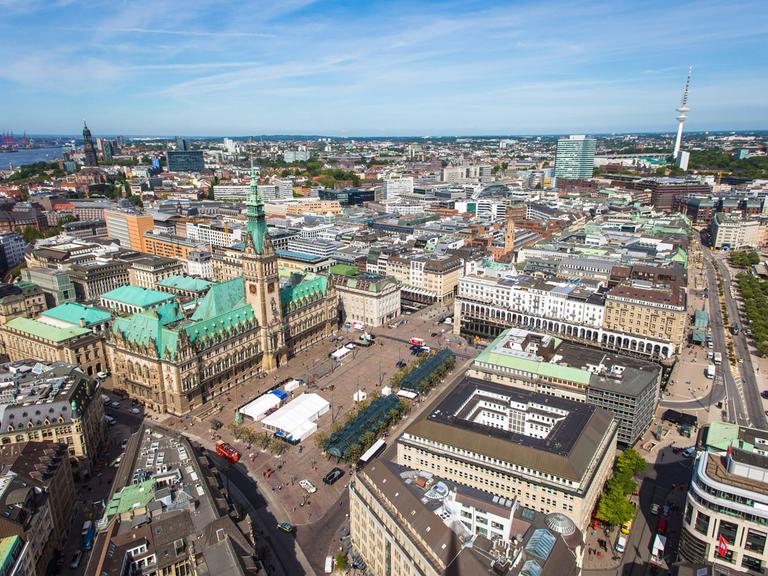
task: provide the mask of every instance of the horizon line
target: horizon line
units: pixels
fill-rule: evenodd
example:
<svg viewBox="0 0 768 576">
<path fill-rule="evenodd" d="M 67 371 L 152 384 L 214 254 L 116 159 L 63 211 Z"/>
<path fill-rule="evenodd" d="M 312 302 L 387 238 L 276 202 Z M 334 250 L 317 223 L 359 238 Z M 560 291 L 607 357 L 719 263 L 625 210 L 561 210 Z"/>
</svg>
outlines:
<svg viewBox="0 0 768 576">
<path fill-rule="evenodd" d="M 243 134 L 192 134 L 110 133 L 92 134 L 93 137 L 118 137 L 172 139 L 177 137 L 206 139 L 227 138 L 235 139 L 260 138 L 285 138 L 289 137 L 305 139 L 314 138 L 352 139 L 356 138 L 377 139 L 409 139 L 422 140 L 452 138 L 512 138 L 555 137 L 578 134 L 597 137 L 637 135 L 675 135 L 676 129 L 669 130 L 583 132 L 571 131 L 561 132 L 517 133 L 431 134 L 427 135 L 407 134 L 400 135 L 392 134 L 368 134 L 362 133 L 346 135 L 315 133 L 281 133 Z M 685 131 L 686 135 L 719 134 L 768 133 L 768 128 L 754 128 L 752 129 L 718 129 Z M 3 130 L 2 133 L 35 138 L 51 137 L 58 138 L 82 138 L 82 133 L 32 133 Z"/>
</svg>

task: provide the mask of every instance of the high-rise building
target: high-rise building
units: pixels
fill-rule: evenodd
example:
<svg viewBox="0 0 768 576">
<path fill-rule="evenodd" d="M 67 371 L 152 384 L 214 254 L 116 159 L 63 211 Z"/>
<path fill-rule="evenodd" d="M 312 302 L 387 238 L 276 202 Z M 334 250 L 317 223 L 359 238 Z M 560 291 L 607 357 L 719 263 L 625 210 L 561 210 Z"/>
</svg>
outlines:
<svg viewBox="0 0 768 576">
<path fill-rule="evenodd" d="M 190 149 L 189 145 L 189 141 L 182 137 L 178 136 L 177 135 L 175 139 L 176 145 L 176 150 L 179 151 L 189 151 Z"/>
<path fill-rule="evenodd" d="M 85 164 L 87 166 L 98 166 L 98 162 L 97 153 L 90 130 L 84 122 L 83 137 L 84 142 Z"/>
<path fill-rule="evenodd" d="M 383 187 L 384 198 L 387 199 L 397 198 L 404 194 L 412 194 L 414 189 L 414 181 L 413 177 L 402 177 L 398 178 L 391 178 L 384 180 Z"/>
<path fill-rule="evenodd" d="M 144 233 L 153 229 L 154 225 L 154 218 L 150 215 L 132 212 L 105 210 L 104 213 L 107 229 L 107 237 L 118 240 L 121 246 L 128 249 L 144 252 L 146 251 Z"/>
<path fill-rule="evenodd" d="M 283 160 L 290 163 L 306 161 L 310 160 L 311 156 L 311 152 L 304 147 L 305 146 L 301 146 L 296 150 L 287 150 L 283 152 Z"/>
<path fill-rule="evenodd" d="M 111 163 L 113 158 L 113 146 L 110 140 L 98 138 L 99 149 L 105 162 Z"/>
<path fill-rule="evenodd" d="M 555 174 L 556 178 L 575 179 L 591 178 L 593 172 L 596 140 L 582 135 L 572 135 L 567 138 L 562 138 L 558 140 L 557 146 L 555 170 Z"/>
<path fill-rule="evenodd" d="M 175 150 L 166 152 L 167 166 L 169 172 L 199 172 L 203 171 L 205 167 L 204 162 L 204 154 L 202 150 Z"/>
<path fill-rule="evenodd" d="M 7 232 L 5 233 L 0 233 L 0 273 L 4 274 L 7 271 L 21 263 L 24 259 L 24 250 L 26 246 L 22 236 L 17 232 Z"/>
</svg>

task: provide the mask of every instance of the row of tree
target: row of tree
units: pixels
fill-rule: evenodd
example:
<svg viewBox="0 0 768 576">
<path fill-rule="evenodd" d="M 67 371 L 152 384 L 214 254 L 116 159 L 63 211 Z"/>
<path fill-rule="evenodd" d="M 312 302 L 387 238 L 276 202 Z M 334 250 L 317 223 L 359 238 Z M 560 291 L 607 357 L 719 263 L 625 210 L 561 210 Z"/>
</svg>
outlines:
<svg viewBox="0 0 768 576">
<path fill-rule="evenodd" d="M 409 411 L 410 405 L 402 398 L 397 407 L 388 411 L 385 417 L 380 419 L 358 437 L 357 441 L 347 448 L 345 460 L 349 462 L 356 462 L 362 455 L 376 440 L 382 433 L 399 422 Z M 370 401 L 364 401 L 358 403 L 353 409 L 348 412 L 343 422 L 334 422 L 331 427 L 330 435 L 322 431 L 316 432 L 314 440 L 316 445 L 324 451 L 332 435 L 337 433 L 347 426 L 354 426 L 359 415 L 370 405 Z M 379 395 L 375 394 L 371 400 L 375 400 Z"/>
<path fill-rule="evenodd" d="M 736 278 L 739 290 L 744 301 L 746 315 L 757 350 L 763 356 L 768 355 L 768 282 L 759 280 L 749 273 L 742 272 L 738 274 Z"/>
<path fill-rule="evenodd" d="M 746 267 L 755 265 L 760 262 L 760 258 L 757 252 L 753 251 L 735 251 L 730 253 L 730 261 L 732 265 L 739 267 Z"/>
<path fill-rule="evenodd" d="M 286 443 L 276 437 L 272 434 L 265 432 L 257 432 L 245 424 L 241 423 L 231 422 L 228 428 L 235 438 L 247 443 L 264 449 L 276 455 L 281 455 L 287 448 Z"/>
<path fill-rule="evenodd" d="M 645 470 L 647 463 L 635 450 L 630 448 L 624 451 L 617 459 L 614 466 L 613 476 L 607 481 L 599 501 L 597 513 L 597 518 L 604 522 L 614 526 L 621 525 L 635 517 L 636 510 L 635 505 L 627 498 L 638 489 L 636 478 Z"/>
</svg>

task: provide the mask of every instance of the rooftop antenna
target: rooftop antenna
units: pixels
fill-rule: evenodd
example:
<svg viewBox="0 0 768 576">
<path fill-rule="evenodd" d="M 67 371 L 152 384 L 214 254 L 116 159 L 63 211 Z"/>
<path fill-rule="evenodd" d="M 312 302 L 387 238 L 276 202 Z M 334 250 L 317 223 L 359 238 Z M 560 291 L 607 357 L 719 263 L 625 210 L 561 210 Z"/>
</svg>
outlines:
<svg viewBox="0 0 768 576">
<path fill-rule="evenodd" d="M 688 106 L 688 99 L 692 70 L 692 66 L 689 66 L 688 73 L 680 106 L 676 109 L 679 114 L 677 117 L 678 123 L 678 128 L 673 152 L 673 156 L 676 160 L 681 150 L 683 129 L 687 114 L 691 110 Z"/>
</svg>

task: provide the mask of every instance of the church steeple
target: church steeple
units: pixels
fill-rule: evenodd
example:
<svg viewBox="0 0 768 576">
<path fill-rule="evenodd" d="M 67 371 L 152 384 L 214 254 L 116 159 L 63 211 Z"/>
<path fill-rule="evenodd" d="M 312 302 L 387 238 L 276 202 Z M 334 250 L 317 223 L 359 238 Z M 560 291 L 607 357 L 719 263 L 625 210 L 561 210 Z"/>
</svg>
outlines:
<svg viewBox="0 0 768 576">
<path fill-rule="evenodd" d="M 83 139 L 84 143 L 85 165 L 88 166 L 98 166 L 98 159 L 96 150 L 93 141 L 91 133 L 84 119 Z"/>
<path fill-rule="evenodd" d="M 251 157 L 251 169 L 250 192 L 246 202 L 247 226 L 248 233 L 252 241 L 257 254 L 264 253 L 265 237 L 267 229 L 263 201 L 258 192 L 257 180 L 253 164 L 253 160 Z"/>
</svg>

